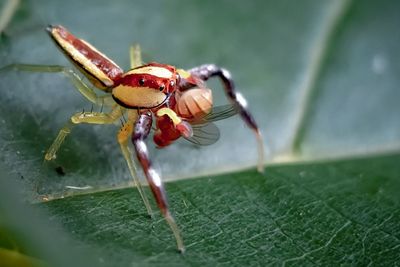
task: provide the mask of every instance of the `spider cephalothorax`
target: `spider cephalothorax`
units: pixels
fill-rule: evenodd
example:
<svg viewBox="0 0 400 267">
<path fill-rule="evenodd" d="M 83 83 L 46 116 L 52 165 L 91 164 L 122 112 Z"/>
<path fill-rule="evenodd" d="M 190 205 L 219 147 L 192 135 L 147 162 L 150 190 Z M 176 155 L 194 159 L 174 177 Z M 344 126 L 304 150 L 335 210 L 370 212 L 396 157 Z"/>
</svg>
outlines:
<svg viewBox="0 0 400 267">
<path fill-rule="evenodd" d="M 166 102 L 170 95 L 175 91 L 177 80 L 176 71 L 174 67 L 168 65 L 156 63 L 151 63 L 135 68 L 125 73 L 115 81 L 115 85 L 112 89 L 112 95 L 116 102 L 122 106 L 127 108 L 134 109 L 140 108 L 143 109 L 147 108 L 148 109 L 154 108 Z"/>
</svg>

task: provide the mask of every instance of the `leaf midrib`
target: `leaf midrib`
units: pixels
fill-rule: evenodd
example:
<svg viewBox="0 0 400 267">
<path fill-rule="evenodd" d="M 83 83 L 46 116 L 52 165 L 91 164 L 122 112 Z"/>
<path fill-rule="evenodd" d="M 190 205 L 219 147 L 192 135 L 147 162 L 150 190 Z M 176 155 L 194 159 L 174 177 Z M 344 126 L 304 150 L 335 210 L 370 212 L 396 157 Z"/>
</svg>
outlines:
<svg viewBox="0 0 400 267">
<path fill-rule="evenodd" d="M 293 160 L 281 159 L 277 161 L 272 161 L 268 163 L 265 172 L 268 173 L 270 167 L 301 166 L 325 164 L 333 162 L 339 162 L 353 160 L 363 160 L 371 158 L 382 157 L 397 155 L 400 150 L 400 146 L 393 149 L 387 149 L 374 153 L 363 153 L 348 155 L 344 155 L 339 157 L 335 157 L 316 159 L 315 158 L 309 159 L 303 159 L 297 158 L 297 160 Z M 46 199 L 38 199 L 32 203 L 37 203 L 48 202 L 56 200 L 78 196 L 81 196 L 99 193 L 126 189 L 135 187 L 132 181 L 112 187 L 99 187 L 82 191 L 73 191 L 61 194 L 51 195 L 46 195 Z M 247 171 L 257 167 L 254 165 L 244 167 L 242 166 L 235 168 L 233 167 L 216 171 L 206 172 L 199 172 L 195 174 L 197 175 L 187 176 L 167 177 L 167 181 L 163 183 L 174 183 L 183 180 L 203 178 L 201 177 L 220 176 L 229 173 L 235 173 Z M 142 187 L 147 187 L 147 184 L 143 184 Z"/>
</svg>

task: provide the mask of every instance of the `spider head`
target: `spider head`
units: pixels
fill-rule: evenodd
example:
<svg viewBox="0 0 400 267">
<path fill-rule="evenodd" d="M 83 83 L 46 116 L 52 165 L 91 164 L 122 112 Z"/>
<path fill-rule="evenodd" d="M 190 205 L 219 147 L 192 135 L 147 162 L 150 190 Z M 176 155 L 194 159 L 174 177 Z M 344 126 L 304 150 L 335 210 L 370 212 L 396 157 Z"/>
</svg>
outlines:
<svg viewBox="0 0 400 267">
<path fill-rule="evenodd" d="M 112 90 L 112 95 L 115 101 L 122 106 L 130 109 L 137 108 L 150 109 L 161 105 L 166 102 L 171 94 L 175 90 L 176 80 L 176 76 L 174 70 L 171 66 L 154 63 L 149 64 L 133 69 L 122 75 L 120 79 L 116 82 L 116 86 Z"/>
</svg>

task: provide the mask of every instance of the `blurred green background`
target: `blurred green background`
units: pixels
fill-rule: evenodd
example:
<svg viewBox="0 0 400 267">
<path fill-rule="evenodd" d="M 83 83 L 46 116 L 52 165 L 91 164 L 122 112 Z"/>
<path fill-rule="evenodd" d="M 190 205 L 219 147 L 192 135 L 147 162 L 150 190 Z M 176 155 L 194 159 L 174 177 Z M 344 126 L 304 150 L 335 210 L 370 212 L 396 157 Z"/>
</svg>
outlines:
<svg viewBox="0 0 400 267">
<path fill-rule="evenodd" d="M 161 151 L 150 145 L 152 159 L 166 180 L 177 180 L 167 184 L 170 200 L 189 250 L 184 257 L 175 253 L 173 239 L 161 216 L 149 221 L 136 191 L 132 189 L 129 175 L 115 139 L 117 126 L 77 126 L 52 163 L 43 163 L 43 155 L 60 128 L 74 112 L 92 109 L 62 75 L 13 72 L 0 72 L 1 87 L 0 108 L 1 183 L 0 188 L 0 262 L 10 259 L 10 265 L 44 263 L 50 266 L 93 265 L 105 266 L 186 265 L 196 266 L 235 265 L 399 265 L 400 246 L 399 209 L 400 93 L 399 84 L 400 2 L 394 0 L 372 1 L 353 0 L 257 1 L 49 1 L 34 1 L 0 1 L 2 8 L 15 4 L 15 12 L 8 23 L 1 23 L 0 56 L 2 65 L 18 62 L 40 64 L 69 64 L 44 31 L 46 24 L 61 24 L 78 36 L 90 42 L 125 69 L 129 66 L 128 48 L 132 43 L 140 43 L 146 61 L 156 61 L 187 68 L 206 63 L 215 63 L 229 69 L 261 127 L 266 142 L 267 168 L 264 176 L 255 172 L 256 146 L 254 138 L 238 117 L 220 122 L 221 138 L 214 146 L 197 148 L 183 141 Z M 217 105 L 226 103 L 219 81 L 211 81 Z M 90 186 L 91 190 L 75 190 L 68 188 Z M 61 166 L 66 173 L 62 176 L 54 170 Z M 43 198 L 55 200 L 41 204 Z"/>
</svg>

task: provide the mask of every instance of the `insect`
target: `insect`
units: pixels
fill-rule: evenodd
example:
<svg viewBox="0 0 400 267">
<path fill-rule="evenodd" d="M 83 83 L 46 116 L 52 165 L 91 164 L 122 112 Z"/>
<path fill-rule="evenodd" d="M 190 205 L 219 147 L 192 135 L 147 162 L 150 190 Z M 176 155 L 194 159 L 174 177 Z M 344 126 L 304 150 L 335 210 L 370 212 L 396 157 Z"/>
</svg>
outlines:
<svg viewBox="0 0 400 267">
<path fill-rule="evenodd" d="M 235 86 L 228 71 L 213 64 L 207 64 L 187 70 L 179 69 L 169 65 L 152 62 L 147 64 L 142 63 L 139 45 L 130 48 L 131 68 L 125 71 L 90 44 L 83 40 L 76 37 L 62 26 L 48 26 L 47 31 L 52 39 L 79 72 L 67 67 L 55 65 L 44 65 L 12 64 L 2 68 L 24 71 L 58 73 L 62 73 L 68 77 L 76 89 L 89 101 L 96 105 L 109 107 L 110 112 L 82 112 L 74 114 L 61 130 L 45 154 L 45 160 L 49 161 L 56 158 L 56 154 L 64 140 L 71 132 L 73 126 L 81 123 L 96 124 L 111 124 L 126 116 L 127 120 L 122 125 L 117 135 L 117 139 L 131 175 L 143 201 L 149 215 L 152 216 L 152 209 L 139 180 L 129 146 L 130 138 L 138 161 L 142 168 L 152 193 L 161 212 L 172 231 L 176 240 L 178 250 L 183 252 L 185 248 L 183 242 L 180 231 L 170 210 L 162 179 L 158 173 L 152 166 L 147 147 L 146 140 L 154 127 L 153 139 L 155 144 L 160 148 L 168 146 L 181 137 L 198 145 L 209 145 L 217 141 L 219 137 L 219 130 L 212 122 L 238 114 L 254 133 L 258 142 L 258 170 L 263 171 L 263 143 L 260 131 L 253 117 L 248 110 L 246 102 L 242 95 L 235 91 Z M 223 106 L 213 107 L 212 92 L 205 83 L 210 77 L 218 77 L 222 82 L 225 93 L 231 104 Z M 95 89 L 103 91 L 101 95 L 96 94 Z M 78 73 L 83 74 L 87 80 L 81 79 Z"/>
</svg>

